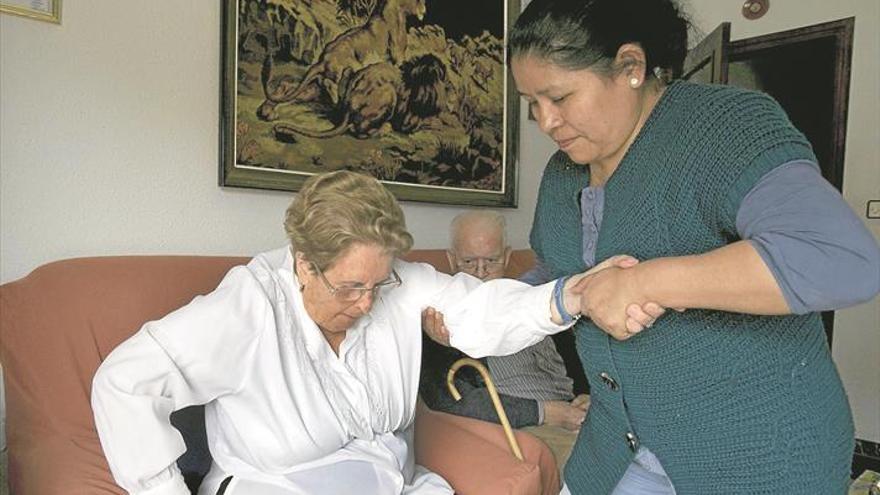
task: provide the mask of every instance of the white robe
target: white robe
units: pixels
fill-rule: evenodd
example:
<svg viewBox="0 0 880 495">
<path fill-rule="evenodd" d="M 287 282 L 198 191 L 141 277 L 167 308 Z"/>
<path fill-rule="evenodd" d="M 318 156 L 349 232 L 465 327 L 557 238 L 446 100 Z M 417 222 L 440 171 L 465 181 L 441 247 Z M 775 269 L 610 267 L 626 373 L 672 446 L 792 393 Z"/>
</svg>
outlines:
<svg viewBox="0 0 880 495">
<path fill-rule="evenodd" d="M 224 478 L 234 475 L 226 494 L 362 493 L 367 494 L 447 494 L 453 491 L 441 477 L 413 464 L 412 433 L 421 358 L 420 310 L 430 305 L 443 312 L 454 339 L 469 348 L 488 350 L 505 334 L 518 336 L 502 347 L 508 353 L 565 328 L 550 322 L 551 284 L 534 287 L 507 279 L 485 283 L 467 275 L 447 276 L 425 264 L 396 261 L 394 265 L 403 282 L 402 287 L 383 291 L 369 314 L 361 318 L 347 333 L 337 356 L 304 309 L 289 250 L 285 248 L 258 255 L 245 266 L 234 267 L 215 290 L 157 321 L 150 322 L 111 353 L 102 364 L 93 381 L 92 404 L 103 449 L 117 483 L 131 493 L 155 495 L 188 493 L 174 461 L 186 450 L 181 436 L 168 419 L 172 411 L 196 404 L 205 404 L 207 436 L 214 463 L 199 492 L 213 495 Z"/>
</svg>

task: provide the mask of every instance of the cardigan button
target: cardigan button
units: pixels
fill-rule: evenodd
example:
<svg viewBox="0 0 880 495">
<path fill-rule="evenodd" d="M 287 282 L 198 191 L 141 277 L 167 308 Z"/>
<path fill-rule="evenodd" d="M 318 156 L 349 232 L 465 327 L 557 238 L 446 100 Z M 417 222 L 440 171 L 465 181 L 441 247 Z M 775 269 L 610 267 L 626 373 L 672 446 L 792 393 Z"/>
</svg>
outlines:
<svg viewBox="0 0 880 495">
<path fill-rule="evenodd" d="M 600 378 L 607 387 L 613 391 L 619 390 L 619 386 L 617 383 L 609 374 L 605 372 L 601 372 L 599 375 Z"/>
<path fill-rule="evenodd" d="M 638 437 L 634 434 L 628 431 L 625 436 L 627 443 L 631 451 L 636 452 L 639 446 L 639 442 Z"/>
</svg>

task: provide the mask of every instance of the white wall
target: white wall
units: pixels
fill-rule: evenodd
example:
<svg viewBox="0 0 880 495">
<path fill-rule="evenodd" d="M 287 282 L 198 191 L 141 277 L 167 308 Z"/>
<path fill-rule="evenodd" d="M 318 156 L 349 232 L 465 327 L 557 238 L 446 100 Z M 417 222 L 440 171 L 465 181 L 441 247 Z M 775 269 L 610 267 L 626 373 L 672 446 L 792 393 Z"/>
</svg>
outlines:
<svg viewBox="0 0 880 495">
<path fill-rule="evenodd" d="M 0 283 L 15 280 L 46 261 L 76 256 L 143 253 L 250 254 L 284 242 L 280 221 L 290 197 L 288 193 L 223 189 L 217 186 L 220 2 L 94 0 L 87 2 L 65 1 L 61 26 L 0 14 Z M 698 0 L 692 9 L 705 33 L 723 20 L 732 20 L 734 39 L 857 15 L 844 194 L 856 210 L 863 213 L 866 200 L 880 195 L 878 120 L 880 4 L 875 0 L 774 0 L 770 13 L 760 21 L 746 22 L 738 15 L 739 1 Z M 855 409 L 858 437 L 880 442 L 880 362 L 880 301 L 837 313 L 834 352 Z M 518 210 L 505 210 L 514 247 L 525 247 L 541 168 L 554 147 L 529 121 L 523 121 Z M 439 247 L 445 244 L 446 222 L 461 208 L 405 203 L 404 208 L 418 247 Z M 879 221 L 873 220 L 870 226 L 880 238 Z"/>
<path fill-rule="evenodd" d="M 220 11 L 219 2 L 93 0 L 88 2 L 65 2 L 61 26 L 10 16 L 0 16 L 0 42 L 2 46 L 0 95 L 0 283 L 21 277 L 40 264 L 61 258 L 101 254 L 152 253 L 251 254 L 282 244 L 284 238 L 280 223 L 291 193 L 224 189 L 217 186 Z M 462 208 L 405 202 L 404 209 L 418 247 L 444 247 L 447 221 Z M 506 209 L 513 247 L 526 247 L 540 166 L 537 161 L 520 173 L 519 209 Z"/>
</svg>

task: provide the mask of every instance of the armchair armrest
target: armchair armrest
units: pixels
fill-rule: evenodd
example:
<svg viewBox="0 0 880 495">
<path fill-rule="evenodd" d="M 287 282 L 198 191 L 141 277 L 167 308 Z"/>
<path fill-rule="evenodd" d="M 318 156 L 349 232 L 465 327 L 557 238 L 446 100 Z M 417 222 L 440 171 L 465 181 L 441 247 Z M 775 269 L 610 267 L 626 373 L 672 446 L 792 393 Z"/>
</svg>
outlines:
<svg viewBox="0 0 880 495">
<path fill-rule="evenodd" d="M 75 495 L 123 495 L 124 491 L 116 485 L 111 476 L 100 445 L 96 438 L 69 438 L 49 431 L 39 432 L 29 430 L 12 432 L 9 445 L 10 450 L 8 470 L 9 492 L 19 495 L 64 494 Z"/>
<path fill-rule="evenodd" d="M 416 462 L 441 475 L 452 485 L 458 495 L 509 495 L 558 494 L 560 487 L 559 473 L 553 455 L 545 444 L 531 434 L 521 431 L 515 433 L 525 459 L 521 462 L 512 454 L 503 430 L 500 425 L 474 419 L 433 411 L 420 402 L 417 412 L 415 436 Z"/>
</svg>

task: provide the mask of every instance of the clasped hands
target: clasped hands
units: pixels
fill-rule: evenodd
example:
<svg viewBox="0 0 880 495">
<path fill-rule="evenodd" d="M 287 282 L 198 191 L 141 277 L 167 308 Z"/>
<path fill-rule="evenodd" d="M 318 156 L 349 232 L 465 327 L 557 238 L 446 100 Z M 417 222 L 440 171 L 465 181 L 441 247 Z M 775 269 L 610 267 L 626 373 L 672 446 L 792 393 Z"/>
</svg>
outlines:
<svg viewBox="0 0 880 495">
<path fill-rule="evenodd" d="M 581 274 L 574 275 L 567 281 L 564 292 L 564 303 L 568 311 L 573 314 L 578 313 L 588 318 L 601 329 L 617 340 L 626 340 L 652 326 L 656 320 L 664 314 L 666 309 L 656 302 L 647 300 L 637 277 L 636 265 L 640 262 L 635 258 L 627 255 L 618 255 L 610 258 Z"/>
</svg>

